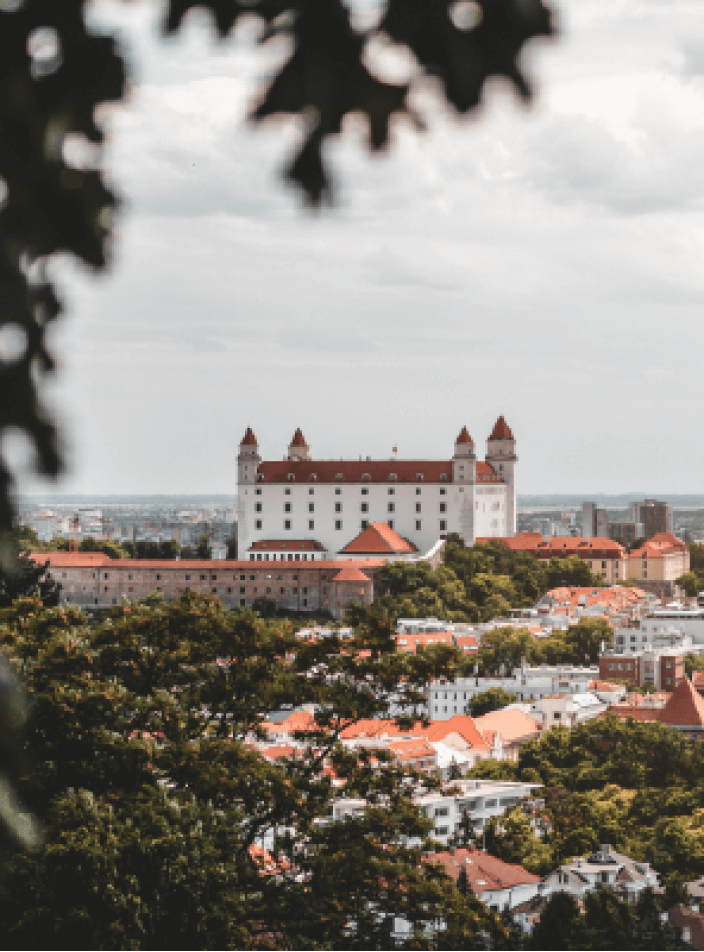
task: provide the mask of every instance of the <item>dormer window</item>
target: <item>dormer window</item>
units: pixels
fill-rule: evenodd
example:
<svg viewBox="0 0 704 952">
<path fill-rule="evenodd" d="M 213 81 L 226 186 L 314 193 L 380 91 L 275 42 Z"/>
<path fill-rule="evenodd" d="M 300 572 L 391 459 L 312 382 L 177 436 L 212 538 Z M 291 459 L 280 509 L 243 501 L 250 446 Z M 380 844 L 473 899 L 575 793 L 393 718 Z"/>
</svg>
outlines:
<svg viewBox="0 0 704 952">
<path fill-rule="evenodd" d="M 368 473 L 364 473 L 362 476 L 362 480 L 367 482 L 370 481 L 370 474 Z"/>
<path fill-rule="evenodd" d="M 343 477 L 343 474 L 341 473 L 337 473 L 335 479 L 336 477 L 336 481 L 342 481 Z"/>
<path fill-rule="evenodd" d="M 311 473 L 310 477 L 310 481 L 313 482 L 317 480 L 317 474 L 313 473 Z"/>
<path fill-rule="evenodd" d="M 396 481 L 397 479 L 397 474 L 395 473 L 391 473 L 389 477 L 390 481 Z"/>
<path fill-rule="evenodd" d="M 447 475 L 446 473 L 442 473 L 440 477 L 441 481 L 447 481 Z"/>
<path fill-rule="evenodd" d="M 259 482 L 263 481 L 263 474 L 257 474 L 257 481 Z"/>
<path fill-rule="evenodd" d="M 417 481 L 420 482 L 423 480 L 423 475 L 422 473 L 418 473 L 416 476 Z"/>
<path fill-rule="evenodd" d="M 289 482 L 295 481 L 294 480 L 294 474 L 290 473 L 288 473 L 287 476 Z"/>
</svg>

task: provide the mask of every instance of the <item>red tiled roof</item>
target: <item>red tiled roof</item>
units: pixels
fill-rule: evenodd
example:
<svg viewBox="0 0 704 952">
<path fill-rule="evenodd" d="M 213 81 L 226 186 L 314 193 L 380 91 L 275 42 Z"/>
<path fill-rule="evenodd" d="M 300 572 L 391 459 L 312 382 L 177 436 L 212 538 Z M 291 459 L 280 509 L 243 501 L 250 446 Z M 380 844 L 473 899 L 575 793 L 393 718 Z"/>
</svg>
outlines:
<svg viewBox="0 0 704 952">
<path fill-rule="evenodd" d="M 338 571 L 348 565 L 347 560 L 321 560 L 302 563 L 301 561 L 284 561 L 268 562 L 245 560 L 159 560 L 137 559 L 113 559 L 101 553 L 38 552 L 31 555 L 34 561 L 43 562 L 49 561 L 51 567 L 92 567 L 108 568 L 112 571 L 156 570 L 161 571 L 187 571 L 216 572 L 221 571 L 248 572 L 268 570 L 285 571 Z M 355 565 L 359 568 L 379 568 L 385 563 L 382 558 L 355 559 Z"/>
<path fill-rule="evenodd" d="M 370 579 L 356 567 L 350 566 L 342 569 L 337 573 L 333 579 L 333 582 L 359 582 L 366 583 L 370 582 Z"/>
<path fill-rule="evenodd" d="M 416 483 L 418 474 L 422 475 L 422 481 L 430 483 L 452 482 L 452 463 L 448 461 L 369 460 L 351 461 L 309 460 L 263 461 L 258 468 L 258 475 L 262 477 L 260 481 L 266 483 L 289 483 L 289 473 L 298 482 L 310 482 L 313 476 L 317 482 L 326 483 L 344 482 L 351 483 L 389 483 L 395 481 L 401 483 Z M 362 478 L 365 474 L 369 477 L 368 481 Z"/>
<path fill-rule="evenodd" d="M 414 739 L 404 740 L 400 740 L 389 743 L 389 749 L 398 760 L 404 760 L 415 759 L 421 757 L 436 757 L 436 751 L 428 742 L 422 739 Z"/>
<path fill-rule="evenodd" d="M 502 483 L 503 479 L 496 473 L 491 465 L 486 462 L 478 461 L 476 465 L 476 476 L 477 482 L 491 482 Z"/>
<path fill-rule="evenodd" d="M 427 727 L 421 729 L 424 736 L 431 742 L 443 741 L 450 734 L 457 733 L 474 749 L 489 750 L 489 746 L 477 727 L 474 719 L 467 715 L 458 714 L 447 720 L 431 722 Z"/>
<path fill-rule="evenodd" d="M 548 558 L 564 556 L 575 554 L 585 559 L 614 558 L 626 558 L 626 551 L 623 546 L 613 540 L 599 537 L 594 537 L 587 540 L 577 537 L 552 537 L 545 542 L 538 533 L 522 533 L 512 537 L 501 537 L 494 540 L 501 545 L 515 551 L 525 551 L 537 558 Z M 482 538 L 476 542 L 489 541 Z"/>
<path fill-rule="evenodd" d="M 456 444 L 473 444 L 473 441 L 467 430 L 466 426 L 463 426 L 456 440 Z"/>
<path fill-rule="evenodd" d="M 324 551 L 323 545 L 317 541 L 308 539 L 298 540 L 274 540 L 262 539 L 253 543 L 250 547 L 248 551 L 277 551 L 281 550 L 296 551 Z"/>
<path fill-rule="evenodd" d="M 408 554 L 417 552 L 417 548 L 393 529 L 389 527 L 386 523 L 376 522 L 362 531 L 359 535 L 340 551 L 340 554 Z"/>
<path fill-rule="evenodd" d="M 704 700 L 698 693 L 689 679 L 684 678 L 675 689 L 664 708 L 659 713 L 659 719 L 662 723 L 674 726 L 689 726 L 704 727 Z"/>
<path fill-rule="evenodd" d="M 491 433 L 489 439 L 505 439 L 510 440 L 514 439 L 512 432 L 502 414 L 497 420 Z"/>
<path fill-rule="evenodd" d="M 251 428 L 247 427 L 245 434 L 240 444 L 241 445 L 258 445 L 256 438 Z"/>
<path fill-rule="evenodd" d="M 473 892 L 479 895 L 485 892 L 510 888 L 525 884 L 536 884 L 540 882 L 540 877 L 530 873 L 521 866 L 506 863 L 482 850 L 459 848 L 452 851 L 437 852 L 426 857 L 426 861 L 440 863 L 452 879 L 457 882 L 461 869 L 465 870 L 468 882 Z"/>
<path fill-rule="evenodd" d="M 425 632 L 427 633 L 399 634 L 395 636 L 397 650 L 403 651 L 411 653 L 415 653 L 419 647 L 424 648 L 436 644 L 454 645 L 454 638 L 452 634 L 448 632 Z"/>
<path fill-rule="evenodd" d="M 704 671 L 694 671 L 692 680 L 695 687 L 698 688 L 704 688 Z"/>
<path fill-rule="evenodd" d="M 307 449 L 308 444 L 307 444 L 300 428 L 297 428 L 295 432 L 290 445 L 298 447 L 306 447 Z"/>
<path fill-rule="evenodd" d="M 477 729 L 483 733 L 487 731 L 498 731 L 505 743 L 512 743 L 524 738 L 534 738 L 538 736 L 540 729 L 535 721 L 527 714 L 517 708 L 508 708 L 491 712 L 473 719 Z"/>
</svg>

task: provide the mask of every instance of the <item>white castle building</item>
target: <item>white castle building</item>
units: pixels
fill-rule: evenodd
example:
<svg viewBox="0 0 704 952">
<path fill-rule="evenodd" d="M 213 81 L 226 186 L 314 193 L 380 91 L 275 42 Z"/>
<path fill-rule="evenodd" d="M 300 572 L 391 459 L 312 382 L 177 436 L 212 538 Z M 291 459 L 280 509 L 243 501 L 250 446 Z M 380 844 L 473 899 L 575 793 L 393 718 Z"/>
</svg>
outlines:
<svg viewBox="0 0 704 952">
<path fill-rule="evenodd" d="M 248 428 L 240 444 L 238 460 L 238 550 L 240 559 L 289 559 L 313 560 L 378 556 L 413 558 L 424 554 L 450 533 L 457 533 L 470 546 L 479 537 L 502 537 L 515 535 L 516 508 L 515 497 L 515 438 L 501 415 L 489 436 L 485 461 L 477 461 L 473 440 L 464 426 L 455 443 L 453 456 L 446 460 L 314 460 L 300 428 L 296 432 L 282 461 L 262 461 L 254 432 Z"/>
</svg>

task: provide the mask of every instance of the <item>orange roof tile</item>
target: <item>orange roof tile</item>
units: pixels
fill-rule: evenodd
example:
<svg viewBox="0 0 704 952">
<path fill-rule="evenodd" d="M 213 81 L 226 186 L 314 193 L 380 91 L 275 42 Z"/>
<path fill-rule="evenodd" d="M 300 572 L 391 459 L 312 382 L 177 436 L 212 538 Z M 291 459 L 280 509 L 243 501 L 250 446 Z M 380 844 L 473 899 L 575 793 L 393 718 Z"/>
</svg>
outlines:
<svg viewBox="0 0 704 952">
<path fill-rule="evenodd" d="M 457 714 L 448 720 L 431 722 L 427 727 L 421 729 L 423 735 L 431 742 L 443 741 L 450 734 L 457 733 L 474 749 L 488 750 L 489 746 L 477 728 L 475 720 L 468 715 Z"/>
<path fill-rule="evenodd" d="M 240 444 L 241 445 L 258 445 L 256 438 L 251 428 L 247 427 L 245 434 Z"/>
<path fill-rule="evenodd" d="M 467 430 L 466 426 L 463 426 L 456 440 L 456 444 L 473 444 L 473 441 Z"/>
<path fill-rule="evenodd" d="M 497 420 L 491 433 L 489 439 L 505 439 L 510 440 L 514 439 L 512 432 L 502 414 Z"/>
<path fill-rule="evenodd" d="M 535 721 L 527 714 L 518 708 L 507 708 L 491 712 L 474 719 L 477 729 L 482 732 L 490 730 L 499 732 L 504 743 L 512 743 L 527 737 L 533 738 L 538 736 L 540 729 Z"/>
<path fill-rule="evenodd" d="M 266 483 L 307 482 L 334 483 L 338 482 L 355 483 L 369 482 L 374 483 L 414 483 L 418 482 L 431 483 L 452 482 L 452 461 L 369 460 L 365 461 L 295 460 L 286 459 L 282 461 L 264 461 L 258 465 L 258 481 Z M 477 462 L 476 467 L 477 481 L 502 483 L 503 479 L 495 472 L 491 465 L 485 462 Z"/>
<path fill-rule="evenodd" d="M 540 877 L 529 872 L 519 865 L 509 864 L 481 850 L 459 848 L 452 851 L 443 851 L 428 855 L 426 861 L 441 864 L 452 879 L 457 882 L 461 870 L 465 870 L 468 882 L 473 892 L 478 895 L 489 891 L 505 889 L 522 885 L 540 883 Z"/>
<path fill-rule="evenodd" d="M 397 760 L 405 760 L 416 759 L 420 757 L 436 757 L 436 750 L 426 741 L 422 739 L 411 739 L 407 740 L 400 740 L 389 743 L 389 749 Z"/>
<path fill-rule="evenodd" d="M 297 428 L 295 432 L 290 445 L 298 447 L 306 447 L 307 449 L 308 444 L 307 444 L 300 428 Z"/>
<path fill-rule="evenodd" d="M 342 569 L 337 573 L 333 579 L 334 582 L 356 582 L 369 583 L 370 579 L 356 567 L 350 566 Z"/>
<path fill-rule="evenodd" d="M 345 547 L 340 550 L 340 554 L 408 554 L 417 552 L 417 547 L 404 538 L 395 530 L 389 527 L 386 523 L 376 522 L 365 529 Z"/>
<path fill-rule="evenodd" d="M 704 700 L 698 693 L 689 679 L 684 678 L 675 689 L 667 703 L 660 713 L 659 719 L 662 723 L 677 726 L 689 726 L 704 727 Z"/>
</svg>

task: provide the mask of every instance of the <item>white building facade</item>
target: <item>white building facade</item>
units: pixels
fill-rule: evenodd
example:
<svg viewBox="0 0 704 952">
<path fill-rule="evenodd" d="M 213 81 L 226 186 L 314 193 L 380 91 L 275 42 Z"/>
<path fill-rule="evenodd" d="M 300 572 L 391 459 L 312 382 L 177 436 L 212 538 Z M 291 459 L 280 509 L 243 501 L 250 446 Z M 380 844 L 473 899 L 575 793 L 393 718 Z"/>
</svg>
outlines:
<svg viewBox="0 0 704 952">
<path fill-rule="evenodd" d="M 476 459 L 474 443 L 464 427 L 455 442 L 453 457 L 446 460 L 314 460 L 301 431 L 297 430 L 283 461 L 262 461 L 255 435 L 249 427 L 240 445 L 238 460 L 238 557 L 248 559 L 251 547 L 265 540 L 317 540 L 331 559 L 371 524 L 384 522 L 417 548 L 419 556 L 429 551 L 443 537 L 455 532 L 470 546 L 479 537 L 502 537 L 515 535 L 516 514 L 515 469 L 516 462 L 515 439 L 504 419 L 500 416 L 487 442 L 487 452 L 484 462 Z"/>
</svg>

